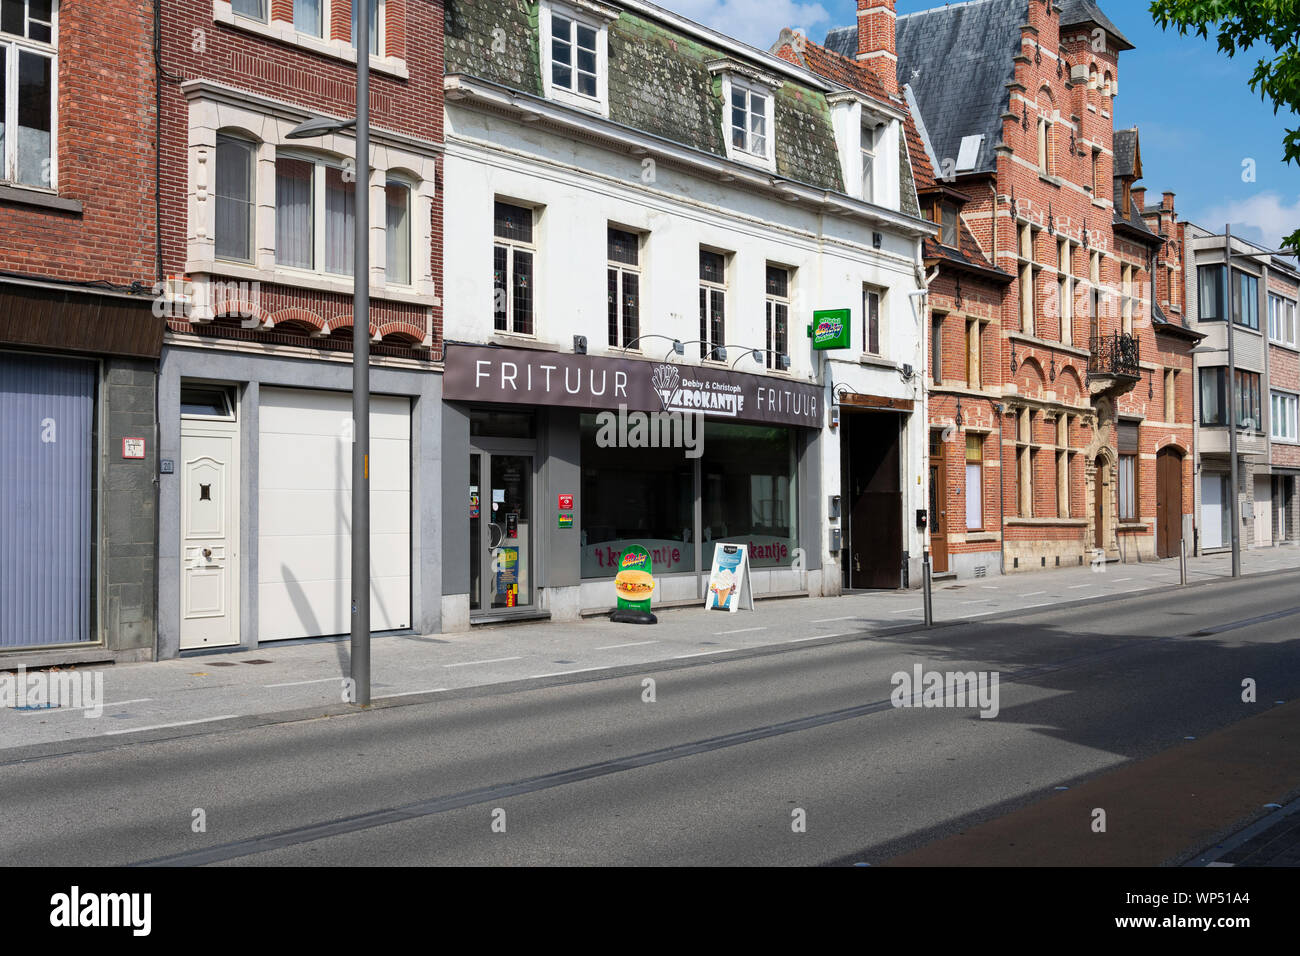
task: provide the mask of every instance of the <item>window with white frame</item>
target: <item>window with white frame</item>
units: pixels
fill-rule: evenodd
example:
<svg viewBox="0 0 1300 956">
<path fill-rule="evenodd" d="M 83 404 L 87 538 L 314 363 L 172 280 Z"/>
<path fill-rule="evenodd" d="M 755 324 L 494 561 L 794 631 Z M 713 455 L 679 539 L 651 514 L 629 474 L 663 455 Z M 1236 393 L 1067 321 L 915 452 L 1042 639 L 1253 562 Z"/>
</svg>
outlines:
<svg viewBox="0 0 1300 956">
<path fill-rule="evenodd" d="M 545 95 L 568 104 L 604 113 L 608 108 L 608 24 L 617 14 L 612 8 L 606 9 L 601 4 L 576 1 L 572 3 L 542 2 L 539 13 L 540 45 Z"/>
<path fill-rule="evenodd" d="M 267 16 L 266 9 L 270 0 L 231 0 L 232 9 L 233 13 L 259 21 L 265 22 Z"/>
<path fill-rule="evenodd" d="M 328 21 L 325 8 L 327 0 L 293 0 L 293 21 L 294 27 L 297 32 L 316 37 L 324 37 L 324 24 Z"/>
<path fill-rule="evenodd" d="M 499 201 L 494 206 L 494 325 L 496 330 L 524 335 L 534 335 L 535 296 L 534 291 L 536 248 L 534 244 L 534 210 Z"/>
<path fill-rule="evenodd" d="M 733 78 L 731 82 L 731 92 L 729 108 L 731 145 L 734 149 L 765 160 L 769 158 L 770 117 L 772 112 L 772 97 L 770 91 L 760 86 L 752 86 Z"/>
<path fill-rule="evenodd" d="M 412 187 L 401 179 L 388 178 L 385 187 L 386 226 L 386 253 L 385 268 L 386 282 L 391 285 L 412 286 Z"/>
<path fill-rule="evenodd" d="M 639 326 L 641 279 L 640 251 L 641 237 L 635 233 L 609 226 L 607 238 L 607 317 L 609 344 L 615 347 L 630 348 L 639 336 Z"/>
<path fill-rule="evenodd" d="M 766 367 L 771 368 L 780 368 L 780 357 L 789 354 L 788 336 L 790 304 L 790 270 L 780 266 L 767 265 L 766 278 Z"/>
<path fill-rule="evenodd" d="M 1294 394 L 1274 391 L 1271 394 L 1271 438 L 1276 441 L 1300 442 L 1300 422 L 1297 415 L 1300 410 L 1300 397 Z"/>
<path fill-rule="evenodd" d="M 879 128 L 872 125 L 862 126 L 861 143 L 862 167 L 862 187 L 861 198 L 867 202 L 875 202 L 875 192 L 877 148 L 879 139 Z"/>
<path fill-rule="evenodd" d="M 215 195 L 215 254 L 218 259 L 249 263 L 253 260 L 254 212 L 254 171 L 256 167 L 257 144 L 236 136 L 218 134 L 216 142 Z"/>
<path fill-rule="evenodd" d="M 1073 311 L 1074 283 L 1071 266 L 1072 262 L 1071 243 L 1066 239 L 1059 239 L 1058 244 L 1058 298 L 1060 318 L 1060 340 L 1068 345 L 1073 343 Z"/>
<path fill-rule="evenodd" d="M 57 9 L 54 0 L 0 0 L 0 181 L 41 188 L 56 188 L 57 157 L 55 151 L 57 55 Z"/>
<path fill-rule="evenodd" d="M 965 469 L 966 473 L 965 493 L 966 501 L 966 518 L 965 525 L 967 532 L 984 530 L 983 495 L 983 435 L 968 432 L 966 439 Z"/>
<path fill-rule="evenodd" d="M 282 154 L 276 158 L 276 261 L 278 265 L 347 277 L 353 275 L 355 232 L 355 181 L 345 174 L 343 166 L 321 159 Z"/>
<path fill-rule="evenodd" d="M 1296 302 L 1270 293 L 1268 306 L 1269 310 L 1269 338 L 1273 342 L 1295 348 L 1297 344 L 1296 313 Z"/>
<path fill-rule="evenodd" d="M 724 254 L 701 249 L 700 254 L 700 281 L 699 286 L 701 359 L 721 358 L 719 351 L 725 344 L 725 322 L 726 318 L 727 272 L 726 258 Z"/>
</svg>

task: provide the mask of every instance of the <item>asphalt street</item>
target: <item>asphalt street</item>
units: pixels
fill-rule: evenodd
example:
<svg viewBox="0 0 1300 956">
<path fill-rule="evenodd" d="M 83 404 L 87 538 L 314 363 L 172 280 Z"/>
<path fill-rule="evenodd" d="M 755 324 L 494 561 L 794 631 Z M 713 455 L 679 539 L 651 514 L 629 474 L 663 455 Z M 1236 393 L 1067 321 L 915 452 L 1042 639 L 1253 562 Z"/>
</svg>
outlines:
<svg viewBox="0 0 1300 956">
<path fill-rule="evenodd" d="M 749 656 L 646 664 L 638 673 L 574 675 L 570 683 L 478 689 L 459 697 L 415 697 L 371 712 L 308 719 L 298 715 L 241 727 L 179 727 L 151 736 L 75 741 L 48 755 L 0 750 L 0 861 L 6 865 L 167 863 L 247 865 L 352 864 L 879 864 L 1040 801 L 1064 788 L 1177 747 L 1300 698 L 1300 571 L 1181 590 L 1172 589 L 1092 606 L 1034 610 L 1009 619 L 827 644 L 765 648 Z M 1001 680 L 998 716 L 984 720 L 974 708 L 893 707 L 891 676 L 922 670 L 996 672 Z M 1242 701 L 1247 678 L 1256 682 L 1256 701 Z"/>
</svg>

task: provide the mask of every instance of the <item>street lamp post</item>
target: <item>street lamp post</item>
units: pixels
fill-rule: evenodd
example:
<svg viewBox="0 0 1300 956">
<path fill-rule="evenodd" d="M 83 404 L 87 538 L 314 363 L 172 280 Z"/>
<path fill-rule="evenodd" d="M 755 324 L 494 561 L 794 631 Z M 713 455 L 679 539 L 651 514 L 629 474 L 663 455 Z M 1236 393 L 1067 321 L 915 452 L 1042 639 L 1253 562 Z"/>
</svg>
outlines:
<svg viewBox="0 0 1300 956">
<path fill-rule="evenodd" d="M 368 707 L 371 699 L 370 660 L 370 517 L 369 474 L 370 390 L 369 367 L 370 354 L 369 309 L 369 56 L 370 38 L 369 9 L 356 13 L 357 37 L 356 47 L 357 75 L 356 120 L 344 121 L 316 118 L 305 121 L 286 135 L 292 139 L 313 138 L 356 127 L 353 340 L 353 430 L 351 532 L 351 636 L 350 671 L 354 704 Z"/>
</svg>

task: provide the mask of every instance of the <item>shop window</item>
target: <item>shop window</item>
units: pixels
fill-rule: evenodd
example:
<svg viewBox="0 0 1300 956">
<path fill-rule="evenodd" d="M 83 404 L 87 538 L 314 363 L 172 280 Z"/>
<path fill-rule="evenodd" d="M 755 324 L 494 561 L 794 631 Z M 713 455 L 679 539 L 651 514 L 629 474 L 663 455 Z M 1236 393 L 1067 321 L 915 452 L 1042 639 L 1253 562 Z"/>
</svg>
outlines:
<svg viewBox="0 0 1300 956">
<path fill-rule="evenodd" d="M 704 454 L 701 460 L 703 527 L 701 537 L 703 545 L 702 566 L 711 567 L 714 543 L 723 542 L 749 545 L 752 567 L 788 567 L 798 546 L 795 437 L 792 429 L 713 422 L 705 422 Z"/>
<path fill-rule="evenodd" d="M 616 575 L 618 558 L 624 549 L 634 544 L 644 547 L 652 554 L 653 571 L 656 575 L 695 571 L 695 462 L 675 449 L 600 447 L 596 414 L 581 415 L 582 498 L 580 540 L 582 578 L 612 578 Z"/>
</svg>

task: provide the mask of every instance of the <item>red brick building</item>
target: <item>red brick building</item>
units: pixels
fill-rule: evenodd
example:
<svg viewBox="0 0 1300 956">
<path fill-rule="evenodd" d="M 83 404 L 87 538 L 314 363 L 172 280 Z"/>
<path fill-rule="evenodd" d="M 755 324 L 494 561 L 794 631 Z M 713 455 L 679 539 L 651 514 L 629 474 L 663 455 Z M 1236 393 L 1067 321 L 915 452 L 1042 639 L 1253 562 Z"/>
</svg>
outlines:
<svg viewBox="0 0 1300 956">
<path fill-rule="evenodd" d="M 367 176 L 369 202 L 372 512 L 373 628 L 437 630 L 435 515 L 419 493 L 438 440 L 441 350 L 442 218 L 439 172 L 443 135 L 443 5 L 440 0 L 370 0 L 370 170 L 358 173 L 351 128 L 313 139 L 291 139 L 290 131 L 313 116 L 348 121 L 356 111 L 355 10 L 348 0 L 179 0 L 163 5 L 159 68 L 161 105 L 162 247 L 167 335 L 160 385 L 161 446 L 175 472 L 160 484 L 161 594 L 159 653 L 329 635 L 348 631 L 352 309 L 356 177 Z"/>
<path fill-rule="evenodd" d="M 154 4 L 123 1 L 104 5 L 50 0 L 0 3 L 0 292 L 0 444 L 7 464 L 0 471 L 0 669 L 99 660 L 139 660 L 153 654 L 157 448 L 154 410 L 156 371 L 164 323 L 153 314 L 151 290 L 156 279 L 154 148 L 156 125 L 152 54 Z"/>
<path fill-rule="evenodd" d="M 912 152 L 918 186 L 925 184 L 937 238 L 926 250 L 932 320 L 932 547 L 937 571 L 972 575 L 1113 560 L 1137 560 L 1176 553 L 1193 505 L 1192 348 L 1201 336 L 1185 326 L 1176 294 L 1151 293 L 1151 273 L 1169 289 L 1181 283 L 1172 195 L 1148 217 L 1136 184 L 1142 177 L 1137 130 L 1115 132 L 1112 109 L 1119 87 L 1119 55 L 1133 46 L 1092 0 L 982 0 L 896 17 L 892 0 L 859 0 L 859 27 L 832 30 L 827 47 L 866 62 L 897 63 L 897 80 L 911 109 L 924 150 Z M 877 27 L 894 20 L 895 33 Z"/>
</svg>

